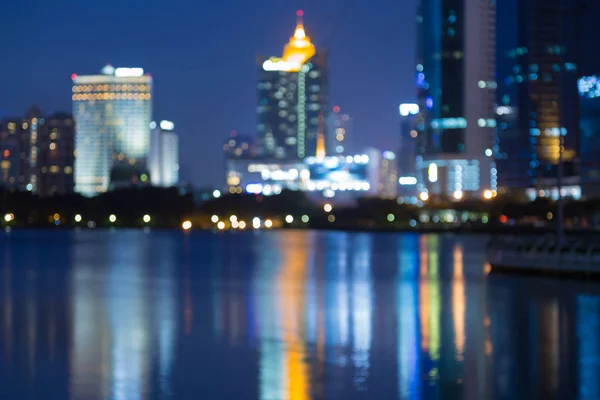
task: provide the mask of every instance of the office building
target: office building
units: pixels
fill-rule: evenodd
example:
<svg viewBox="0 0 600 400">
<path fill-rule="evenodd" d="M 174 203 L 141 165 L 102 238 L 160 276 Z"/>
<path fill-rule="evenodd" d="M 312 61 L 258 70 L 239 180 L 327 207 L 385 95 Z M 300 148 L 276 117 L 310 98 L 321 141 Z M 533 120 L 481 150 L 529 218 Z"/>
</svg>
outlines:
<svg viewBox="0 0 600 400">
<path fill-rule="evenodd" d="M 106 191 L 110 188 L 149 183 L 147 166 L 150 144 L 150 126 L 152 111 L 152 77 L 139 68 L 115 68 L 107 65 L 99 75 L 81 76 L 73 75 L 72 97 L 73 101 L 73 114 L 77 127 L 75 142 L 76 151 L 75 170 L 75 191 L 86 196 L 93 196 Z"/>
<path fill-rule="evenodd" d="M 75 127 L 73 119 L 70 115 L 58 113 L 46 117 L 37 107 L 32 107 L 24 117 L 7 118 L 0 121 L 0 182 L 2 186 L 24 191 L 30 191 L 41 196 L 61 195 L 73 192 L 74 146 L 74 133 Z"/>
<path fill-rule="evenodd" d="M 150 125 L 151 131 L 151 141 L 149 163 L 150 179 L 153 186 L 164 187 L 170 187 L 177 186 L 179 182 L 179 157 L 178 136 L 176 132 L 174 122 L 163 120 L 158 123 L 153 121 Z"/>
<path fill-rule="evenodd" d="M 353 154 L 354 148 L 352 141 L 353 141 L 353 122 L 351 118 L 347 113 L 342 113 L 340 106 L 334 106 L 328 117 L 326 135 L 326 150 L 327 154 L 332 156 L 337 155 Z"/>
<path fill-rule="evenodd" d="M 580 182 L 583 193 L 586 197 L 596 197 L 600 196 L 600 90 L 600 76 L 587 76 L 578 79 L 578 89 L 580 96 L 580 161 L 581 165 L 580 172 L 581 181 Z"/>
<path fill-rule="evenodd" d="M 297 26 L 294 34 L 284 48 L 282 57 L 258 57 L 259 69 L 258 92 L 258 127 L 257 125 L 259 155 L 263 157 L 289 160 L 300 159 L 316 154 L 321 115 L 326 120 L 329 108 L 328 103 L 327 55 L 325 51 L 316 49 L 305 32 L 302 19 L 303 13 L 299 10 Z"/>
<path fill-rule="evenodd" d="M 531 188 L 543 191 L 556 185 L 557 170 L 561 137 L 564 143 L 564 151 L 562 155 L 565 184 L 575 184 L 577 180 L 577 150 L 579 146 L 577 77 L 578 9 L 573 7 L 576 2 L 563 0 L 505 0 L 497 2 L 497 104 L 498 136 L 497 149 L 498 179 L 501 192 Z"/>
<path fill-rule="evenodd" d="M 400 137 L 397 161 L 399 190 L 399 195 L 403 197 L 416 195 L 417 181 L 416 161 L 417 153 L 418 132 L 423 130 L 423 121 L 420 112 L 419 104 L 413 103 L 404 103 L 399 105 L 400 123 Z"/>
<path fill-rule="evenodd" d="M 49 196 L 57 194 L 61 195 L 73 193 L 74 189 L 74 166 L 75 158 L 74 154 L 75 146 L 75 124 L 71 115 L 65 114 L 56 114 L 44 118 L 45 122 L 38 137 L 38 160 L 36 189 L 39 194 Z"/>
<path fill-rule="evenodd" d="M 417 137 L 417 168 L 418 190 L 435 195 L 458 198 L 483 196 L 486 190 L 495 190 L 496 179 L 492 153 L 496 124 L 494 109 L 495 95 L 495 8 L 493 0 L 458 0 L 450 2 L 442 2 L 438 0 L 421 0 L 418 13 L 419 37 L 416 73 L 420 111 L 423 118 L 423 126 Z"/>
<path fill-rule="evenodd" d="M 398 174 L 396 156 L 395 152 L 387 151 L 382 151 L 372 148 L 365 150 L 369 160 L 369 180 L 371 184 L 370 194 L 380 198 L 389 199 L 396 199 L 398 192 Z"/>
</svg>

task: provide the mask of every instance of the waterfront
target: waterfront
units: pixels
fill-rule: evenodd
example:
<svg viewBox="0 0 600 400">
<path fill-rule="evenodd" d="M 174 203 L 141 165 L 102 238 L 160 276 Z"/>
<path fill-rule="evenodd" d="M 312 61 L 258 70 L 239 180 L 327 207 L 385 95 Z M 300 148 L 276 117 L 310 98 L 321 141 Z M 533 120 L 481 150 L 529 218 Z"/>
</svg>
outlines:
<svg viewBox="0 0 600 400">
<path fill-rule="evenodd" d="M 600 284 L 485 273 L 485 236 L 352 233 L 283 230 L 254 232 L 154 231 L 145 234 L 142 230 L 16 231 L 0 234 L 0 393 L 2 399 L 290 399 L 456 399 L 600 398 Z"/>
</svg>

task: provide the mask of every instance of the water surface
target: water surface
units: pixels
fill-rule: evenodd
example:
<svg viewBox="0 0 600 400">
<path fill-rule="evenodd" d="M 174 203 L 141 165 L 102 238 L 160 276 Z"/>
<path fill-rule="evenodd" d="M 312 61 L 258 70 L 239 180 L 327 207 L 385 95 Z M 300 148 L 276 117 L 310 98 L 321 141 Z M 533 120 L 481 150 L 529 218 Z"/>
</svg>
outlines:
<svg viewBox="0 0 600 400">
<path fill-rule="evenodd" d="M 486 275 L 485 237 L 471 236 L 284 231 L 234 233 L 111 231 L 16 231 L 0 235 L 0 399 L 259 399 L 263 400 L 312 399 L 600 399 L 600 286 L 594 283 Z"/>
</svg>

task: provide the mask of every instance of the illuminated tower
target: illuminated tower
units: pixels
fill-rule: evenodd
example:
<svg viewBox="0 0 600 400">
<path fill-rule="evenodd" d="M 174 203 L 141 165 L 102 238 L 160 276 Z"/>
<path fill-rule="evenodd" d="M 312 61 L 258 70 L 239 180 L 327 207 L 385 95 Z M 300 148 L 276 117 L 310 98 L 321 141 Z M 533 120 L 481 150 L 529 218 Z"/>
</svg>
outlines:
<svg viewBox="0 0 600 400">
<path fill-rule="evenodd" d="M 416 68 L 416 81 L 419 92 L 419 105 L 424 120 L 417 137 L 417 166 L 419 190 L 447 197 L 462 198 L 463 194 L 475 197 L 481 196 L 488 190 L 495 190 L 496 174 L 492 156 L 496 123 L 494 110 L 495 98 L 495 5 L 493 0 L 420 0 L 418 20 L 419 24 L 418 62 Z M 428 171 L 436 172 L 428 175 Z"/>
<path fill-rule="evenodd" d="M 150 144 L 150 127 L 152 108 L 151 104 L 152 90 L 152 77 L 139 68 L 115 68 L 106 65 L 101 75 L 83 76 L 73 75 L 73 115 L 76 122 L 76 130 L 75 191 L 86 196 L 93 196 L 115 187 L 148 182 L 147 161 Z"/>
<path fill-rule="evenodd" d="M 258 150 L 261 157 L 284 159 L 302 159 L 316 153 L 320 114 L 328 111 L 327 57 L 325 51 L 317 51 L 305 32 L 302 19 L 303 11 L 297 11 L 298 20 L 294 34 L 284 48 L 283 57 L 259 58 L 258 107 Z"/>
<path fill-rule="evenodd" d="M 152 121 L 150 125 L 151 131 L 151 141 L 149 163 L 149 168 L 152 186 L 169 187 L 177 186 L 179 179 L 179 165 L 178 136 L 175 130 L 174 122 L 163 120 L 158 123 Z"/>
</svg>

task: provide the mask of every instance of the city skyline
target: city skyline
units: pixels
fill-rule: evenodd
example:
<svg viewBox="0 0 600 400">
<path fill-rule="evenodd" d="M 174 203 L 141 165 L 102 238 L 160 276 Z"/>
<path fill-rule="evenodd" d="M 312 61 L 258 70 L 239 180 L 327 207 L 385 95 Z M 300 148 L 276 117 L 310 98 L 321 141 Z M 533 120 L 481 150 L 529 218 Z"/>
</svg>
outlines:
<svg viewBox="0 0 600 400">
<path fill-rule="evenodd" d="M 9 100 L 0 100 L 0 116 L 20 115 L 33 103 L 47 112 L 70 110 L 70 77 L 72 73 L 92 74 L 105 64 L 142 67 L 155 77 L 154 120 L 170 119 L 177 125 L 180 136 L 182 168 L 196 185 L 219 185 L 222 174 L 205 175 L 211 165 L 222 165 L 221 153 L 207 149 L 219 149 L 230 131 L 255 134 L 256 121 L 255 104 L 257 75 L 255 65 L 257 54 L 277 54 L 289 35 L 297 9 L 304 8 L 306 29 L 318 48 L 326 48 L 330 51 L 331 105 L 339 105 L 355 120 L 356 145 L 395 149 L 397 143 L 398 127 L 397 104 L 415 98 L 413 82 L 415 29 L 414 13 L 401 13 L 404 8 L 416 10 L 416 0 L 400 5 L 391 2 L 382 10 L 355 3 L 333 2 L 325 6 L 303 1 L 285 5 L 268 0 L 257 7 L 235 2 L 238 13 L 228 13 L 229 8 L 221 4 L 210 5 L 207 10 L 214 18 L 203 14 L 195 22 L 185 15 L 185 7 L 197 7 L 185 1 L 176 1 L 168 6 L 143 9 L 137 0 L 123 5 L 123 16 L 111 16 L 112 31 L 84 30 L 86 15 L 93 13 L 98 20 L 109 17 L 102 9 L 57 5 L 51 9 L 46 4 L 32 0 L 33 11 L 21 4 L 9 5 L 4 15 L 27 15 L 27 24 L 33 24 L 24 37 L 5 35 L 0 47 L 20 58 L 22 42 L 39 49 L 27 65 L 5 63 L 0 66 L 0 72 L 13 78 L 0 84 L 2 91 L 14 93 Z M 33 22 L 42 17 L 52 15 L 57 24 L 66 26 L 43 36 Z M 50 53 L 55 54 L 53 63 L 42 68 L 35 61 L 40 57 L 49 57 Z M 143 24 L 144 17 L 149 20 L 161 17 L 160 29 L 153 31 L 146 28 L 157 24 Z M 134 11 L 139 17 L 133 21 L 125 16 Z M 390 9 L 403 16 L 399 24 Z M 369 76 L 369 80 L 358 80 L 355 76 Z M 80 31 L 76 38 L 69 34 L 74 30 Z M 216 23 L 216 18 L 229 23 Z M 207 37 L 216 39 L 206 43 Z"/>
</svg>

